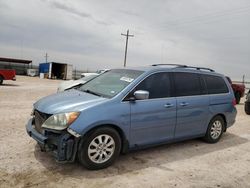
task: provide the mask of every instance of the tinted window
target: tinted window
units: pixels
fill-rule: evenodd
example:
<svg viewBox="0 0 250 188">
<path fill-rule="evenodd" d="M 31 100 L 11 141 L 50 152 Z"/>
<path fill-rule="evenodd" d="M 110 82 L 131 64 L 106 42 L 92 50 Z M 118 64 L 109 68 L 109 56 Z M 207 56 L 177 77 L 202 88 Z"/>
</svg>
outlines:
<svg viewBox="0 0 250 188">
<path fill-rule="evenodd" d="M 139 90 L 145 90 L 149 92 L 149 99 L 157 98 L 161 98 L 170 97 L 170 82 L 169 73 L 157 73 L 148 77 L 143 81 L 135 88 L 133 92 Z"/>
<path fill-rule="evenodd" d="M 198 74 L 188 73 L 174 73 L 174 78 L 175 88 L 176 96 L 189 96 L 198 95 L 202 94 L 201 87 L 200 78 Z"/>
<path fill-rule="evenodd" d="M 209 94 L 213 94 L 228 93 L 228 88 L 223 78 L 216 76 L 207 75 L 203 75 L 204 78 L 206 83 L 208 92 Z"/>
</svg>

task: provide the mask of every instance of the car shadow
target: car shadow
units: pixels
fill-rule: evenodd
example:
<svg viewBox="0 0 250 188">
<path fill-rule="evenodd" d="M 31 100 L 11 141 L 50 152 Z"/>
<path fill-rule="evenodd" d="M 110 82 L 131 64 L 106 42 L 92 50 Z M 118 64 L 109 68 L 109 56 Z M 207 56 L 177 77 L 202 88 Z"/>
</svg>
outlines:
<svg viewBox="0 0 250 188">
<path fill-rule="evenodd" d="M 1 88 L 1 86 L 14 87 L 18 87 L 20 85 L 14 84 L 6 84 L 2 83 L 4 84 L 0 85 Z"/>
<path fill-rule="evenodd" d="M 52 156 L 47 153 L 41 152 L 39 146 L 37 145 L 34 152 L 35 158 L 49 171 L 53 171 L 53 173 L 58 173 L 66 177 L 70 177 L 82 179 L 83 178 L 103 178 L 111 176 L 115 176 L 127 173 L 139 173 L 136 171 L 150 167 L 158 168 L 162 170 L 171 171 L 173 170 L 166 167 L 166 164 L 173 162 L 189 159 L 193 157 L 202 156 L 212 152 L 218 151 L 231 148 L 248 142 L 248 139 L 240 137 L 236 135 L 229 133 L 225 133 L 218 144 L 211 144 L 205 143 L 199 139 L 197 139 L 170 144 L 160 146 L 152 148 L 131 152 L 125 155 L 121 155 L 113 165 L 105 169 L 96 171 L 91 171 L 86 169 L 78 162 L 61 164 L 56 162 Z"/>
</svg>

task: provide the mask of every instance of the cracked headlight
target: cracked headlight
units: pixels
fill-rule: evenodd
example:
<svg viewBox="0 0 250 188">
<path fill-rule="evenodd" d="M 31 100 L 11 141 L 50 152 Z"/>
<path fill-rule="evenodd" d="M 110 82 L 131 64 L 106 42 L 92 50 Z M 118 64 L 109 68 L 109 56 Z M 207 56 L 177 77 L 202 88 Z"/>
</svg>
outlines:
<svg viewBox="0 0 250 188">
<path fill-rule="evenodd" d="M 80 114 L 80 112 L 68 112 L 70 113 L 66 113 L 56 114 L 51 116 L 44 122 L 42 126 L 43 128 L 47 128 L 57 130 L 63 130 L 65 129 L 77 119 Z"/>
</svg>

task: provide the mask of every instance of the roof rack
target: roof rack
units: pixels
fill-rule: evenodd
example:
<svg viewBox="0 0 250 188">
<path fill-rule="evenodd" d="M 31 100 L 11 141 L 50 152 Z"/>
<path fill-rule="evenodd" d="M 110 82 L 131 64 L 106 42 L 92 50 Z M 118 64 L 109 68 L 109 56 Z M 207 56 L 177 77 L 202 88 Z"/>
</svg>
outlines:
<svg viewBox="0 0 250 188">
<path fill-rule="evenodd" d="M 165 66 L 163 65 L 172 66 L 177 66 L 174 68 L 187 68 L 199 70 L 207 70 L 211 72 L 216 72 L 212 69 L 203 67 L 198 67 L 185 65 L 177 64 L 154 64 L 151 66 L 163 66 L 161 65 Z"/>
<path fill-rule="evenodd" d="M 191 68 L 198 70 L 207 70 L 211 72 L 215 72 L 213 69 L 202 67 L 189 66 L 186 66 L 182 68 L 189 68 L 193 69 Z"/>
<path fill-rule="evenodd" d="M 164 65 L 171 66 L 182 67 L 186 67 L 186 65 L 176 64 L 154 64 L 150 66 L 160 66 Z"/>
</svg>

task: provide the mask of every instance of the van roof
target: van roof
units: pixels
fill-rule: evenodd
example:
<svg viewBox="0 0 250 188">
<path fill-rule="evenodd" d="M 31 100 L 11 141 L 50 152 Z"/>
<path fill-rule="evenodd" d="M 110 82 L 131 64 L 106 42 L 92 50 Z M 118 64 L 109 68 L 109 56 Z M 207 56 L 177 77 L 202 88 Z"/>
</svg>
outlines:
<svg viewBox="0 0 250 188">
<path fill-rule="evenodd" d="M 125 69 L 130 69 L 139 70 L 147 72 L 156 71 L 163 71 L 161 70 L 168 71 L 178 71 L 185 72 L 202 73 L 214 75 L 222 76 L 222 74 L 217 73 L 212 69 L 204 67 L 200 67 L 192 66 L 177 64 L 154 64 L 149 66 L 135 67 L 128 67 Z"/>
</svg>

